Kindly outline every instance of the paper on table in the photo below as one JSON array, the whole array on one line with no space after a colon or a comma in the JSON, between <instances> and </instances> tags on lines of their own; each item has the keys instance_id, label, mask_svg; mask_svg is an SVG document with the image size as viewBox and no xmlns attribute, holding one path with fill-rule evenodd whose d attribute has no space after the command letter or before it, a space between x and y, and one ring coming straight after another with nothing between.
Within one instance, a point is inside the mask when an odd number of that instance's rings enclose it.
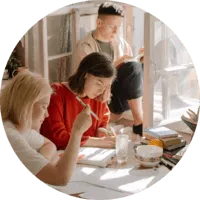
<instances>
[{"instance_id":1,"label":"paper on table","mask_svg":"<svg viewBox=\"0 0 200 200\"><path fill-rule=\"evenodd\" d=\"M80 193L79 196L83 198L90 199L101 199L99 200L106 199L111 199L123 197L130 195L129 193L123 192L119 192L111 189L100 187L84 182L71 182L66 186L58 186L48 185L51 187L59 191L70 195Z\"/></svg>"},{"instance_id":2,"label":"paper on table","mask_svg":"<svg viewBox=\"0 0 200 200\"><path fill-rule=\"evenodd\" d=\"M132 168L120 169L103 168L85 167L77 167L73 175L78 177L72 179L70 183L66 186L50 186L64 193L69 194L82 193L78 195L83 198L94 199L111 199L123 197L139 192L150 186L158 181L166 175L170 171L166 167L162 166L155 171L154 169L132 170ZM80 182L76 181L79 180Z\"/></svg>"},{"instance_id":3,"label":"paper on table","mask_svg":"<svg viewBox=\"0 0 200 200\"><path fill-rule=\"evenodd\" d=\"M169 171L168 169L164 167L159 167L156 172L152 169L142 170L142 173L137 170L130 172L131 169L121 169L117 170L113 169L104 169L99 173L95 172L97 173L92 174L87 178L87 182L115 190L120 191L131 193L135 193L140 191L150 186L155 183L167 174Z\"/></svg>"},{"instance_id":4,"label":"paper on table","mask_svg":"<svg viewBox=\"0 0 200 200\"><path fill-rule=\"evenodd\" d=\"M89 189L84 193L79 195L80 197L88 199L102 200L103 199L112 199L125 197L131 195L128 193L115 191L111 189L106 188L98 187L91 185L90 185Z\"/></svg>"},{"instance_id":5,"label":"paper on table","mask_svg":"<svg viewBox=\"0 0 200 200\"><path fill-rule=\"evenodd\" d=\"M124 169L102 168L93 167L88 165L84 167L79 165L74 171L70 182L78 185L79 187L79 183L81 188L77 187L73 189L65 188L58 188L58 190L62 190L63 192L71 194L74 193L79 193L85 190L85 193L82 193L83 197L87 197L95 199L99 195L90 191L87 194L85 188L86 184L82 184L84 182L91 185L99 186L95 190L104 187L108 189L113 190L117 192L124 192L129 194L133 194L143 190L148 187L155 183L164 177L169 171L166 167L162 166L156 169L156 171L153 169L139 169L133 170L133 169L137 163L133 163ZM110 195L117 195L117 193L110 191ZM71 183L68 187L72 187ZM130 145L134 145L131 142Z\"/></svg>"},{"instance_id":6,"label":"paper on table","mask_svg":"<svg viewBox=\"0 0 200 200\"><path fill-rule=\"evenodd\" d=\"M132 194L140 191L150 186L158 181L166 175L169 171L166 167L162 166L161 167L156 169L156 172L154 169L132 170L132 168L121 169L101 168L78 168L75 170L79 173L75 173L80 175L82 172L82 177L85 182L95 185L99 186L104 187L118 191L125 192Z\"/></svg>"},{"instance_id":7,"label":"paper on table","mask_svg":"<svg viewBox=\"0 0 200 200\"><path fill-rule=\"evenodd\" d=\"M73 194L78 193L87 192L88 188L92 185L91 184L84 182L70 182L72 183L68 183L67 186L56 186L48 185L51 187L61 192L68 194Z\"/></svg>"}]
</instances>

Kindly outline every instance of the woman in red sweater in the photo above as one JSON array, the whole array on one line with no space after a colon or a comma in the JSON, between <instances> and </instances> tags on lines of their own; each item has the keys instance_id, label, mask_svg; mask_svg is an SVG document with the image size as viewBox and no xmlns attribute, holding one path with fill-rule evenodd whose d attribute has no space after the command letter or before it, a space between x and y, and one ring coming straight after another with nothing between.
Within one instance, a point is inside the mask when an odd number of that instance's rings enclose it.
<instances>
[{"instance_id":1,"label":"woman in red sweater","mask_svg":"<svg viewBox=\"0 0 200 200\"><path fill-rule=\"evenodd\" d=\"M93 112L98 116L99 120L92 117L92 126L83 134L81 142L81 146L112 148L115 146L115 138L111 136L99 137L98 128L105 128L109 120L109 116L110 114L106 102L110 96L110 88L116 74L116 70L112 64L112 61L110 57L102 53L95 52L90 54L83 59L80 64L75 74L69 78L68 82L58 83L53 83L52 87L55 92L51 96L50 104L48 108L49 116L50 117L46 118L41 127L41 134L48 138L55 143L58 149L65 149L68 144L74 120L78 114L82 111L83 107L80 103L76 98L77 95L85 104L89 104Z\"/></svg>"}]
</instances>

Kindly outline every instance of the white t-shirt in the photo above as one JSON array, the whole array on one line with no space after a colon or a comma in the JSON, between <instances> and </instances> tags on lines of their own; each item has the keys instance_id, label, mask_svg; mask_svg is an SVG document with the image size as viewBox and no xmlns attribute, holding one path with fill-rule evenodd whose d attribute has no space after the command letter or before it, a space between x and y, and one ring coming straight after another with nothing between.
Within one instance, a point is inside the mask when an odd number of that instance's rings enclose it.
<instances>
[{"instance_id":1,"label":"white t-shirt","mask_svg":"<svg viewBox=\"0 0 200 200\"><path fill-rule=\"evenodd\" d=\"M4 128L7 135L9 141L12 147L16 154L24 165L35 175L45 166L49 163L49 159L48 161L44 156L39 153L38 152L44 143L44 137L40 134L34 130L31 130L26 133L21 134L14 126L11 122L7 121L2 124L4 124Z\"/></svg>"}]
</instances>

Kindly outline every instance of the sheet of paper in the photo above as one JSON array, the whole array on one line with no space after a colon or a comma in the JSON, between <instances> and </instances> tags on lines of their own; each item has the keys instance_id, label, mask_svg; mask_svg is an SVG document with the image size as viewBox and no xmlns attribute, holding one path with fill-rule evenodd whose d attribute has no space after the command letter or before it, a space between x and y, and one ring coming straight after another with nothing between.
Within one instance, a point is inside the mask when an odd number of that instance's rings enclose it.
<instances>
[{"instance_id":1,"label":"sheet of paper","mask_svg":"<svg viewBox=\"0 0 200 200\"><path fill-rule=\"evenodd\" d=\"M92 199L111 199L123 197L139 192L147 188L155 183L164 177L169 171L166 167L162 166L160 168L152 169L135 169L131 168L119 169L105 168L83 167L77 167L73 174L74 176L71 181L67 186L50 186L57 190L67 194L75 194L80 193L79 196L83 198Z\"/></svg>"},{"instance_id":2,"label":"sheet of paper","mask_svg":"<svg viewBox=\"0 0 200 200\"><path fill-rule=\"evenodd\" d=\"M86 182L95 185L99 186L104 187L118 191L126 192L132 194L140 191L150 186L155 183L159 180L163 178L169 171L166 167L162 166L161 167L156 169L157 170L151 169L133 170L133 168L118 169L106 168L89 168L85 167L76 169L78 171L75 175L81 175L81 177L72 179L72 181L78 179Z\"/></svg>"},{"instance_id":3,"label":"sheet of paper","mask_svg":"<svg viewBox=\"0 0 200 200\"><path fill-rule=\"evenodd\" d=\"M73 194L78 193L87 192L88 188L92 187L90 186L92 185L85 182L71 182L70 184L69 182L67 186L56 186L48 185L51 187L57 190L67 194Z\"/></svg>"},{"instance_id":4,"label":"sheet of paper","mask_svg":"<svg viewBox=\"0 0 200 200\"><path fill-rule=\"evenodd\" d=\"M89 190L87 190L87 192L80 194L80 197L88 199L102 200L103 199L113 199L125 197L130 195L129 193L125 193L116 191L110 189L99 187L94 186L90 185Z\"/></svg>"},{"instance_id":5,"label":"sheet of paper","mask_svg":"<svg viewBox=\"0 0 200 200\"><path fill-rule=\"evenodd\" d=\"M119 192L111 189L100 187L84 182L72 182L65 186L56 186L48 185L51 187L59 191L70 195L80 193L79 196L83 198L90 199L95 199L99 200L106 199L112 199L124 197L125 197L131 194L124 192Z\"/></svg>"},{"instance_id":6,"label":"sheet of paper","mask_svg":"<svg viewBox=\"0 0 200 200\"><path fill-rule=\"evenodd\" d=\"M119 198L121 193L124 194L133 194L139 192L152 185L164 177L169 171L165 166L161 166L155 170L153 169L141 169L133 168L139 164L133 161L135 159L131 159L133 162L131 162L123 169L119 167L113 168L103 168L86 165L78 165L74 171L70 182L67 187L63 187L56 188L59 190L69 194L85 192L80 195L85 198L90 198L94 199L98 198L97 191L105 195L105 198L101 196L100 200L101 199L115 198ZM129 145L129 157L132 153L131 150L134 144L130 142ZM108 189L108 194L105 192L100 192L104 189ZM91 190L92 185L93 186L97 187Z\"/></svg>"}]
</instances>

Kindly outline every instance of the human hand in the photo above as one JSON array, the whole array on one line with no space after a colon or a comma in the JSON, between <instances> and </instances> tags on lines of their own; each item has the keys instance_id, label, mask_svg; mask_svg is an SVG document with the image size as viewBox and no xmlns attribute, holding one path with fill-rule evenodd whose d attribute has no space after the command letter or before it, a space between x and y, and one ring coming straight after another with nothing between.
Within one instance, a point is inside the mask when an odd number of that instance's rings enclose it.
<instances>
[{"instance_id":1,"label":"human hand","mask_svg":"<svg viewBox=\"0 0 200 200\"><path fill-rule=\"evenodd\" d=\"M139 60L142 64L144 61L144 47L140 47L142 48L139 48L138 53Z\"/></svg>"},{"instance_id":2,"label":"human hand","mask_svg":"<svg viewBox=\"0 0 200 200\"><path fill-rule=\"evenodd\" d=\"M99 140L98 144L100 148L115 148L116 138L115 136L107 136L99 138Z\"/></svg>"},{"instance_id":3,"label":"human hand","mask_svg":"<svg viewBox=\"0 0 200 200\"><path fill-rule=\"evenodd\" d=\"M85 142L83 146L86 147L90 147L105 148L115 148L115 140L116 140L115 136L106 136L102 137L89 137L89 139Z\"/></svg>"},{"instance_id":4,"label":"human hand","mask_svg":"<svg viewBox=\"0 0 200 200\"><path fill-rule=\"evenodd\" d=\"M115 133L104 128L98 128L97 131L97 137L104 137L111 136L115 136Z\"/></svg>"},{"instance_id":5,"label":"human hand","mask_svg":"<svg viewBox=\"0 0 200 200\"><path fill-rule=\"evenodd\" d=\"M115 67L119 66L119 65L127 60L132 59L133 59L133 57L127 54L126 54L122 56L113 63Z\"/></svg>"},{"instance_id":6,"label":"human hand","mask_svg":"<svg viewBox=\"0 0 200 200\"><path fill-rule=\"evenodd\" d=\"M78 154L77 162L83 159L84 159L85 155L83 154L79 155Z\"/></svg>"},{"instance_id":7,"label":"human hand","mask_svg":"<svg viewBox=\"0 0 200 200\"><path fill-rule=\"evenodd\" d=\"M144 47L140 47L138 51L138 53L139 55L143 53L144 53Z\"/></svg>"},{"instance_id":8,"label":"human hand","mask_svg":"<svg viewBox=\"0 0 200 200\"><path fill-rule=\"evenodd\" d=\"M92 125L91 110L89 106L90 105L86 105L86 106L77 116L73 124L73 126L72 130L76 132L80 132L82 134L89 129L90 126Z\"/></svg>"}]
</instances>

